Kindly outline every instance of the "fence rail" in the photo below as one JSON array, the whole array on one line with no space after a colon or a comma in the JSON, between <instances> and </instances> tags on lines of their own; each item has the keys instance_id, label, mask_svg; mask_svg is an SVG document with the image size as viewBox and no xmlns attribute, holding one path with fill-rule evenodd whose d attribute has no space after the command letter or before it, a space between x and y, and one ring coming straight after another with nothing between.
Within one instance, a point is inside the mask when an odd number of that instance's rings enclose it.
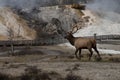
<instances>
[{"instance_id":1,"label":"fence rail","mask_svg":"<svg viewBox=\"0 0 120 80\"><path fill-rule=\"evenodd\" d=\"M120 40L120 35L96 35L96 34L93 36L84 36L87 37L93 37L97 39L95 40Z\"/></svg>"},{"instance_id":2,"label":"fence rail","mask_svg":"<svg viewBox=\"0 0 120 80\"><path fill-rule=\"evenodd\" d=\"M11 46L11 44L15 46L24 46L28 45L29 47L29 45L34 46L39 46L48 45L52 45L62 43L66 41L65 39L40 39L38 40L15 40L9 41L11 40L5 41L0 41L0 46Z\"/></svg>"},{"instance_id":3,"label":"fence rail","mask_svg":"<svg viewBox=\"0 0 120 80\"><path fill-rule=\"evenodd\" d=\"M96 34L93 36L85 36L88 37L94 37L97 41L97 43L102 44L111 44L120 45L120 35L96 35Z\"/></svg>"},{"instance_id":4,"label":"fence rail","mask_svg":"<svg viewBox=\"0 0 120 80\"><path fill-rule=\"evenodd\" d=\"M46 39L32 40L18 40L8 41L10 40L6 41L0 41L0 46L10 46L12 44L15 46L23 46L28 45L35 46L50 45L62 43L66 42L66 40L65 39L61 39L55 38L57 39ZM96 38L96 39L99 44L120 44L120 35L96 35L94 36L84 36L87 37L92 37Z\"/></svg>"}]
</instances>

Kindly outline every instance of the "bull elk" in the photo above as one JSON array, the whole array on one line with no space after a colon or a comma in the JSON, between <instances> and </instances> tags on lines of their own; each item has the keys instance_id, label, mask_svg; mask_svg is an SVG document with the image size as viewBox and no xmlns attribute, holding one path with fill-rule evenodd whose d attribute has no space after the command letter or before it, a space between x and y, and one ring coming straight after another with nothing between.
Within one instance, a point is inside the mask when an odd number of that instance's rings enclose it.
<instances>
[{"instance_id":1,"label":"bull elk","mask_svg":"<svg viewBox=\"0 0 120 80\"><path fill-rule=\"evenodd\" d=\"M77 59L81 59L81 50L84 49L88 49L90 53L89 57L89 61L90 60L93 54L92 48L96 51L99 58L97 59L101 60L101 57L98 50L97 49L96 40L93 38L77 37L75 37L72 35L72 31L65 34L67 35L65 37L71 44L72 45L76 48L75 55ZM77 52L79 51L79 57L77 53Z\"/></svg>"},{"instance_id":2,"label":"bull elk","mask_svg":"<svg viewBox=\"0 0 120 80\"><path fill-rule=\"evenodd\" d=\"M97 49L96 40L94 38L90 38L78 37L74 37L72 34L77 32L78 30L79 29L74 29L74 25L72 30L73 31L71 31L67 33L66 32L63 28L62 29L61 22L57 19L53 19L59 23L58 28L58 30L57 30L60 35L61 33L62 37L63 35L65 39L66 38L76 49L75 53L76 57L76 58L81 59L81 50L84 49L88 49L90 51L89 60L90 60L93 54L92 48L96 51L99 58L97 59L101 60L101 57L98 50ZM77 53L79 50L79 58L77 54Z\"/></svg>"}]
</instances>

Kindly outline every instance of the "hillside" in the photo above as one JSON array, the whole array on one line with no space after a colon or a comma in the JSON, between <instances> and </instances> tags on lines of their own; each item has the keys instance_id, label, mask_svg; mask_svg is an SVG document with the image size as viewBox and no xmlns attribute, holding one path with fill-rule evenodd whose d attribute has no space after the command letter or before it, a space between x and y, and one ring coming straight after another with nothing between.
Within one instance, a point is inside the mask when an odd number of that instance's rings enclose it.
<instances>
[{"instance_id":1,"label":"hillside","mask_svg":"<svg viewBox=\"0 0 120 80\"><path fill-rule=\"evenodd\" d=\"M82 11L83 9L84 11L85 7L84 5L74 4L73 5L69 5L55 6L44 7L30 8L19 9L17 8L1 7L0 10L0 23L1 27L0 38L1 38L0 40L6 40L10 39L11 34L13 38L13 39L22 40L20 39L25 39L29 40L34 39L39 39L44 38L42 39L47 39L51 40L56 39L61 41L61 37L63 40L63 38L60 33L59 35L58 29L61 27L67 32L74 28L80 29L80 28L85 26L85 23L84 18L81 17L84 15ZM78 24L79 22L79 26L74 27L75 24Z\"/></svg>"},{"instance_id":2,"label":"hillside","mask_svg":"<svg viewBox=\"0 0 120 80\"><path fill-rule=\"evenodd\" d=\"M5 7L1 7L0 10L0 40L9 40L9 39L12 34L13 39L29 39L27 40L35 39L36 35L36 31L28 27L28 26L25 20L24 20L14 13L13 12L10 8Z\"/></svg>"},{"instance_id":3,"label":"hillside","mask_svg":"<svg viewBox=\"0 0 120 80\"><path fill-rule=\"evenodd\" d=\"M120 22L119 24L120 20L120 14L115 12L99 12L99 13L88 10L85 11L86 15L89 15L93 20L92 24L88 25L89 26L82 29L81 29L74 35L77 36L92 36L96 33L98 35L108 35L115 34L119 35L120 33Z\"/></svg>"},{"instance_id":4,"label":"hillside","mask_svg":"<svg viewBox=\"0 0 120 80\"><path fill-rule=\"evenodd\" d=\"M50 40L61 41L63 40L63 35L62 35L57 31L61 28L65 31L67 32L73 30L75 33L76 31L78 32L73 35L77 36L91 36L95 33L98 35L116 34L120 34L119 28L120 24L120 14L118 9L117 4L115 1L111 0L110 1L109 3L112 5L116 4L116 6L110 6L105 4L108 2L103 0L100 2L96 0L87 0L88 3L83 5L78 3L80 3L79 0L75 1L77 2L77 4L71 4L72 3L74 3L74 1L72 0L73 1L66 0L65 2L62 0L60 6L60 3L58 0L53 3L48 0L49 4L49 6L45 7L40 7L43 5L38 6L28 7L14 7L10 5L12 7L11 9L7 8L0 8L0 19L1 25L2 31L1 29L0 35L2 39L1 40L5 39L5 40L9 38L10 34L9 32L11 28L14 33L14 39L37 39L41 39L41 38ZM56 4L58 4L59 2L59 5L53 6ZM69 5L67 4L68 2L72 5ZM105 6L101 6L102 3ZM65 4L66 4L68 5L62 5ZM36 4L37 5L39 2Z\"/></svg>"},{"instance_id":5,"label":"hillside","mask_svg":"<svg viewBox=\"0 0 120 80\"><path fill-rule=\"evenodd\" d=\"M99 0L101 1L97 0L93 0L93 2L86 4L87 8L85 12L85 15L88 15L92 18L94 19L92 21L94 22L90 25L87 26L89 27L86 27L78 31L79 32L74 35L78 36L91 36L95 33L98 35L106 35L115 34L119 35L120 33L120 9L119 11L120 5L119 7L120 1L118 0Z\"/></svg>"},{"instance_id":6,"label":"hillside","mask_svg":"<svg viewBox=\"0 0 120 80\"><path fill-rule=\"evenodd\" d=\"M61 37L63 40L63 37L58 33L58 29L61 27L67 32L74 28L76 28L80 29L81 27L85 27L85 23L86 24L88 23L84 21L86 20L82 17L84 15L82 11L83 9L84 11L85 7L84 5L74 4L72 5L63 5L43 7L39 7L31 9L15 9L15 12L24 19L28 21L29 26L37 31L37 39L43 38L46 39L46 38L49 39L54 38L54 39L56 38L61 40ZM75 24L79 24L79 26L74 27Z\"/></svg>"}]
</instances>

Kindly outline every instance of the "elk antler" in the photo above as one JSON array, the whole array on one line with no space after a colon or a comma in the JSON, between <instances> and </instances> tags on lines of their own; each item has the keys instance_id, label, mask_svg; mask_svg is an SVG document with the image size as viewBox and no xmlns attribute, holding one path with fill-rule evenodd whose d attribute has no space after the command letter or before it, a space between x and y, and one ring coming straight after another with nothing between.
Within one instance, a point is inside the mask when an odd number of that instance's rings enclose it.
<instances>
[{"instance_id":1,"label":"elk antler","mask_svg":"<svg viewBox=\"0 0 120 80\"><path fill-rule=\"evenodd\" d=\"M85 26L84 22L85 21L81 20L80 21L73 25L71 31L73 34L75 33L84 26Z\"/></svg>"},{"instance_id":2,"label":"elk antler","mask_svg":"<svg viewBox=\"0 0 120 80\"><path fill-rule=\"evenodd\" d=\"M73 34L77 32L78 30L77 24L76 24L72 26L72 30L70 32Z\"/></svg>"}]
</instances>

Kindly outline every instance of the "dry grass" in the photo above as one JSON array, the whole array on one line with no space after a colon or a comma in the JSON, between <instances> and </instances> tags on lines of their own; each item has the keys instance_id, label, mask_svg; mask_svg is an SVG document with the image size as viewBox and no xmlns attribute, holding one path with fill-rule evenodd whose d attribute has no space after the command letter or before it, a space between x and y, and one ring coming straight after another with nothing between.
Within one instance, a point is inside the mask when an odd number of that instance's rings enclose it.
<instances>
[{"instance_id":1,"label":"dry grass","mask_svg":"<svg viewBox=\"0 0 120 80\"><path fill-rule=\"evenodd\" d=\"M90 80L88 79L89 78L85 79L80 76L78 76L72 73L67 74L65 77L61 76L62 75L58 73L53 71L50 72L44 71L40 69L39 69L35 66L31 66L25 69L25 73L20 76L13 76L5 74L0 73L0 80Z\"/></svg>"},{"instance_id":2,"label":"dry grass","mask_svg":"<svg viewBox=\"0 0 120 80\"><path fill-rule=\"evenodd\" d=\"M35 61L41 59L41 56L39 55L24 55L22 56L16 56L12 57L12 59L13 57L12 62L22 63L24 62L28 62Z\"/></svg>"},{"instance_id":3,"label":"dry grass","mask_svg":"<svg viewBox=\"0 0 120 80\"><path fill-rule=\"evenodd\" d=\"M75 75L72 73L70 73L66 76L65 80L86 80L84 79L80 76Z\"/></svg>"},{"instance_id":4,"label":"dry grass","mask_svg":"<svg viewBox=\"0 0 120 80\"><path fill-rule=\"evenodd\" d=\"M103 54L101 55L102 59L102 60L99 59L97 55L98 54L94 54L91 59L90 61L89 60L89 53L87 53L83 52L81 59L82 60L77 59L74 54L73 54L69 52L65 52L60 54L50 55L37 51L33 52L35 51L29 53L29 50L27 53L27 51L23 52L21 54L21 51L18 55L18 52L15 56L7 57L4 59L1 55L0 62L7 62L5 61L10 62L24 63L25 61L25 63L28 62L42 61L42 60L50 62L61 62L59 61L69 62L120 62L120 55L116 54L117 55L113 54L115 55Z\"/></svg>"},{"instance_id":5,"label":"dry grass","mask_svg":"<svg viewBox=\"0 0 120 80\"><path fill-rule=\"evenodd\" d=\"M112 62L120 62L120 57L113 57L109 58L109 61Z\"/></svg>"},{"instance_id":6,"label":"dry grass","mask_svg":"<svg viewBox=\"0 0 120 80\"><path fill-rule=\"evenodd\" d=\"M107 76L108 75L113 75L112 77L114 78L113 80L117 80L116 77L119 77L119 75L116 76L116 74L120 74L119 73L119 64L114 62L119 62L120 60L120 55L106 54L101 54L102 59L99 63L97 59L97 55L95 52L94 55L92 57L91 61L88 60L89 51L82 51L82 56L81 60L76 59L75 55L74 54L74 50L72 50L61 48L58 47L58 48L54 46L55 47L40 47L38 48L43 49L51 51L57 51L59 54L59 50L60 50L60 54L56 55L51 55L43 53L44 54L34 54L36 52L32 52L33 54L26 54L26 52L25 51L23 55L12 56L10 57L0 57L0 67L4 67L5 68L2 70L0 70L1 72L8 73L6 74L1 73L0 75L3 76L0 80L6 80L4 79L11 80L88 80L93 79L97 80L96 78L96 73L101 74L99 75L103 77L107 80L112 80L111 76ZM114 72L112 73L111 74L111 69L114 69ZM11 75L18 75L16 77ZM94 75L95 75L95 77L90 77ZM62 51L64 53L61 53L61 49ZM8 74L12 74L10 75L6 75ZM102 80L101 77L99 78ZM8 72L5 71L7 70ZM25 68L25 72L24 70ZM107 72L108 70L108 74ZM115 74L113 73L117 73ZM105 76L103 75L107 75ZM4 63L4 66L3 65ZM39 67L36 67L37 66ZM96 72L97 71L99 72ZM86 76L87 75L89 76Z\"/></svg>"},{"instance_id":7,"label":"dry grass","mask_svg":"<svg viewBox=\"0 0 120 80\"><path fill-rule=\"evenodd\" d=\"M19 63L24 62L29 62L33 61L34 62L44 60L44 61L53 62L57 62L55 61L60 62L60 61L69 62L99 62L97 61L101 62L120 62L120 55L116 54L112 55L114 54L101 54L102 59L103 60L99 61L99 59L96 53L94 51L94 53L90 61L89 60L89 52L87 50L83 50L81 56L82 54L81 60L76 59L74 52L74 49L67 49L63 47L49 46L45 47L47 46L41 46L43 47L38 47L32 48L32 47L29 49L24 49L19 52L15 53L17 55L9 57L8 56L7 54L6 58L1 56L0 58L0 62L15 62ZM52 54L52 50L53 52L55 54ZM45 52L43 51L46 50ZM50 55L49 53L50 50Z\"/></svg>"}]
</instances>

